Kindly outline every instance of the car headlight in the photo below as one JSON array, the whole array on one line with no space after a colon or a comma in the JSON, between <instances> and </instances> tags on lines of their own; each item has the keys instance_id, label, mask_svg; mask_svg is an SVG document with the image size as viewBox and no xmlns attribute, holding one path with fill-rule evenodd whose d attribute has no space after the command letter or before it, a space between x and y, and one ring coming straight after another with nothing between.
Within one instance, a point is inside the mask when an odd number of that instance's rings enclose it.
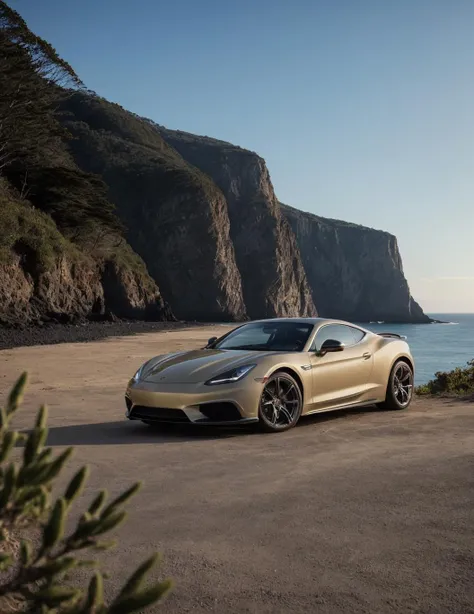
<instances>
[{"instance_id":1,"label":"car headlight","mask_svg":"<svg viewBox=\"0 0 474 614\"><path fill-rule=\"evenodd\" d=\"M241 366L218 375L212 378L205 382L205 385L216 385L221 384L232 383L240 380L248 374L256 365L254 364L247 365Z\"/></svg>"},{"instance_id":2,"label":"car headlight","mask_svg":"<svg viewBox=\"0 0 474 614\"><path fill-rule=\"evenodd\" d=\"M137 371L133 377L132 380L135 383L139 381L143 371L145 365L142 365Z\"/></svg>"}]
</instances>

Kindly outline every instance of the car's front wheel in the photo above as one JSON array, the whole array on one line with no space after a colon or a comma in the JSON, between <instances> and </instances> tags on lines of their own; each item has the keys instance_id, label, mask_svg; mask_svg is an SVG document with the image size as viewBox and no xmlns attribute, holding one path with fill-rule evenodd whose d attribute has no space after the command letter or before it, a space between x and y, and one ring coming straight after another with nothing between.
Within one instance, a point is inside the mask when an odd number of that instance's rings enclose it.
<instances>
[{"instance_id":1,"label":"car's front wheel","mask_svg":"<svg viewBox=\"0 0 474 614\"><path fill-rule=\"evenodd\" d=\"M413 392L414 377L412 367L406 362L401 360L396 362L392 368L389 378L385 401L377 405L382 409L395 410L400 410L408 408L412 400Z\"/></svg>"},{"instance_id":2,"label":"car's front wheel","mask_svg":"<svg viewBox=\"0 0 474 614\"><path fill-rule=\"evenodd\" d=\"M285 372L277 372L272 374L265 384L261 397L259 407L259 422L262 429L268 432L279 432L287 430L295 426L301 415L303 403L303 397L299 386L295 379L289 374Z\"/></svg>"}]
</instances>

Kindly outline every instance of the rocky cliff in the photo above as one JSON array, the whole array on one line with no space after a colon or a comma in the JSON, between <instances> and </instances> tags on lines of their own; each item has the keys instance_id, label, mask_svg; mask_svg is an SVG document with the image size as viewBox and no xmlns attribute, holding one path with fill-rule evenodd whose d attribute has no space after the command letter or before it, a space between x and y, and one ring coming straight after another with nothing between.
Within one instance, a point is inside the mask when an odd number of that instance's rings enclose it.
<instances>
[{"instance_id":1,"label":"rocky cliff","mask_svg":"<svg viewBox=\"0 0 474 614\"><path fill-rule=\"evenodd\" d=\"M113 252L93 258L76 247L62 235L50 217L32 208L29 203L19 199L0 180L0 209L2 225L0 235L0 325L25 325L51 321L69 322L82 318L100 319L112 317L157 320L173 319L173 315L163 299L156 284L150 277L142 260L125 244Z\"/></svg>"},{"instance_id":2,"label":"rocky cliff","mask_svg":"<svg viewBox=\"0 0 474 614\"><path fill-rule=\"evenodd\" d=\"M127 228L126 236L129 243L144 260L150 273L178 318L191 320L214 321L242 320L246 318L246 310L242 295L241 276L235 262L234 247L229 235L230 225L225 197L209 177L187 163L147 123L121 108L102 99L77 94L68 99L66 126L75 137L70 147L78 165L87 171L100 174L108 186L110 199L115 204L117 213Z\"/></svg>"},{"instance_id":3,"label":"rocky cliff","mask_svg":"<svg viewBox=\"0 0 474 614\"><path fill-rule=\"evenodd\" d=\"M431 322L412 297L404 275L401 257L398 249L396 237L386 232L349 223L320 217L282 204L281 209L295 233L307 276L320 315L362 322L379 321L407 323L414 322Z\"/></svg>"},{"instance_id":4,"label":"rocky cliff","mask_svg":"<svg viewBox=\"0 0 474 614\"><path fill-rule=\"evenodd\" d=\"M0 43L0 124L3 134L0 173L0 323L22 323L112 316L158 320L174 318L207 321L239 321L254 317L329 315L355 320L429 321L410 296L395 238L386 233L312 216L279 204L265 162L259 155L223 141L165 129L87 91L72 67L45 41L31 32L16 11L6 10Z\"/></svg>"},{"instance_id":5,"label":"rocky cliff","mask_svg":"<svg viewBox=\"0 0 474 614\"><path fill-rule=\"evenodd\" d=\"M261 300L252 302L252 297L260 297L257 287L264 288L267 296L275 293L274 308L275 315L318 313L323 316L359 321L426 322L430 320L410 295L395 237L386 232L340 221L322 218L281 204L277 202L264 160L254 153L217 140L168 129L155 125L167 142L175 148L186 160L211 176L226 196L229 207L231 226L230 233L235 245L237 263L243 275L244 295L252 317L262 317ZM258 275L256 262L264 279L272 280L268 287Z\"/></svg>"},{"instance_id":6,"label":"rocky cliff","mask_svg":"<svg viewBox=\"0 0 474 614\"><path fill-rule=\"evenodd\" d=\"M191 164L207 174L220 189L226 198L230 221L230 237L234 246L237 265L241 273L243 294L248 314L252 319L265 317L286 316L308 316L317 315L294 235L281 210L273 189L269 173L264 160L254 153L228 143L179 131L171 131L150 122L158 130L165 140Z\"/></svg>"}]
</instances>

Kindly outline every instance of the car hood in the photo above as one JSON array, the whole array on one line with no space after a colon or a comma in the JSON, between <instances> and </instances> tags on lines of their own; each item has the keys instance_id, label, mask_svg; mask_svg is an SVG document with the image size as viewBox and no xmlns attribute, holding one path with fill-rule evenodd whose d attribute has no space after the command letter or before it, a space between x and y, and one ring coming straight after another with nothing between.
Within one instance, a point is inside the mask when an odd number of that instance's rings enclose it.
<instances>
[{"instance_id":1,"label":"car hood","mask_svg":"<svg viewBox=\"0 0 474 614\"><path fill-rule=\"evenodd\" d=\"M253 364L261 361L263 357L273 353L268 352L236 350L205 349L156 357L145 365L140 379L143 381L163 384L190 383L204 382L213 377L238 366L246 364Z\"/></svg>"}]
</instances>

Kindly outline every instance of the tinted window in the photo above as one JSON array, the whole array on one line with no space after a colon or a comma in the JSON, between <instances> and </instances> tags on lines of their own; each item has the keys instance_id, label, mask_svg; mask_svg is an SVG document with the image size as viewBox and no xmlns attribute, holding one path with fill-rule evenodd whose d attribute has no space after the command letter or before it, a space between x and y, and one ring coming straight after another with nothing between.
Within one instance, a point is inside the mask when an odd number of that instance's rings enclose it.
<instances>
[{"instance_id":1,"label":"tinted window","mask_svg":"<svg viewBox=\"0 0 474 614\"><path fill-rule=\"evenodd\" d=\"M349 326L336 324L323 326L317 334L311 349L316 350L320 349L323 343L328 339L336 340L341 342L346 346L351 346L357 343L365 336L364 332Z\"/></svg>"},{"instance_id":2,"label":"tinted window","mask_svg":"<svg viewBox=\"0 0 474 614\"><path fill-rule=\"evenodd\" d=\"M313 328L313 324L309 324L294 322L277 322L264 322L247 324L232 332L216 345L216 348L229 350L233 349L271 351L302 351Z\"/></svg>"},{"instance_id":3,"label":"tinted window","mask_svg":"<svg viewBox=\"0 0 474 614\"><path fill-rule=\"evenodd\" d=\"M350 329L354 337L355 344L362 340L365 336L366 333L365 332L355 328L351 327L350 328Z\"/></svg>"}]
</instances>

